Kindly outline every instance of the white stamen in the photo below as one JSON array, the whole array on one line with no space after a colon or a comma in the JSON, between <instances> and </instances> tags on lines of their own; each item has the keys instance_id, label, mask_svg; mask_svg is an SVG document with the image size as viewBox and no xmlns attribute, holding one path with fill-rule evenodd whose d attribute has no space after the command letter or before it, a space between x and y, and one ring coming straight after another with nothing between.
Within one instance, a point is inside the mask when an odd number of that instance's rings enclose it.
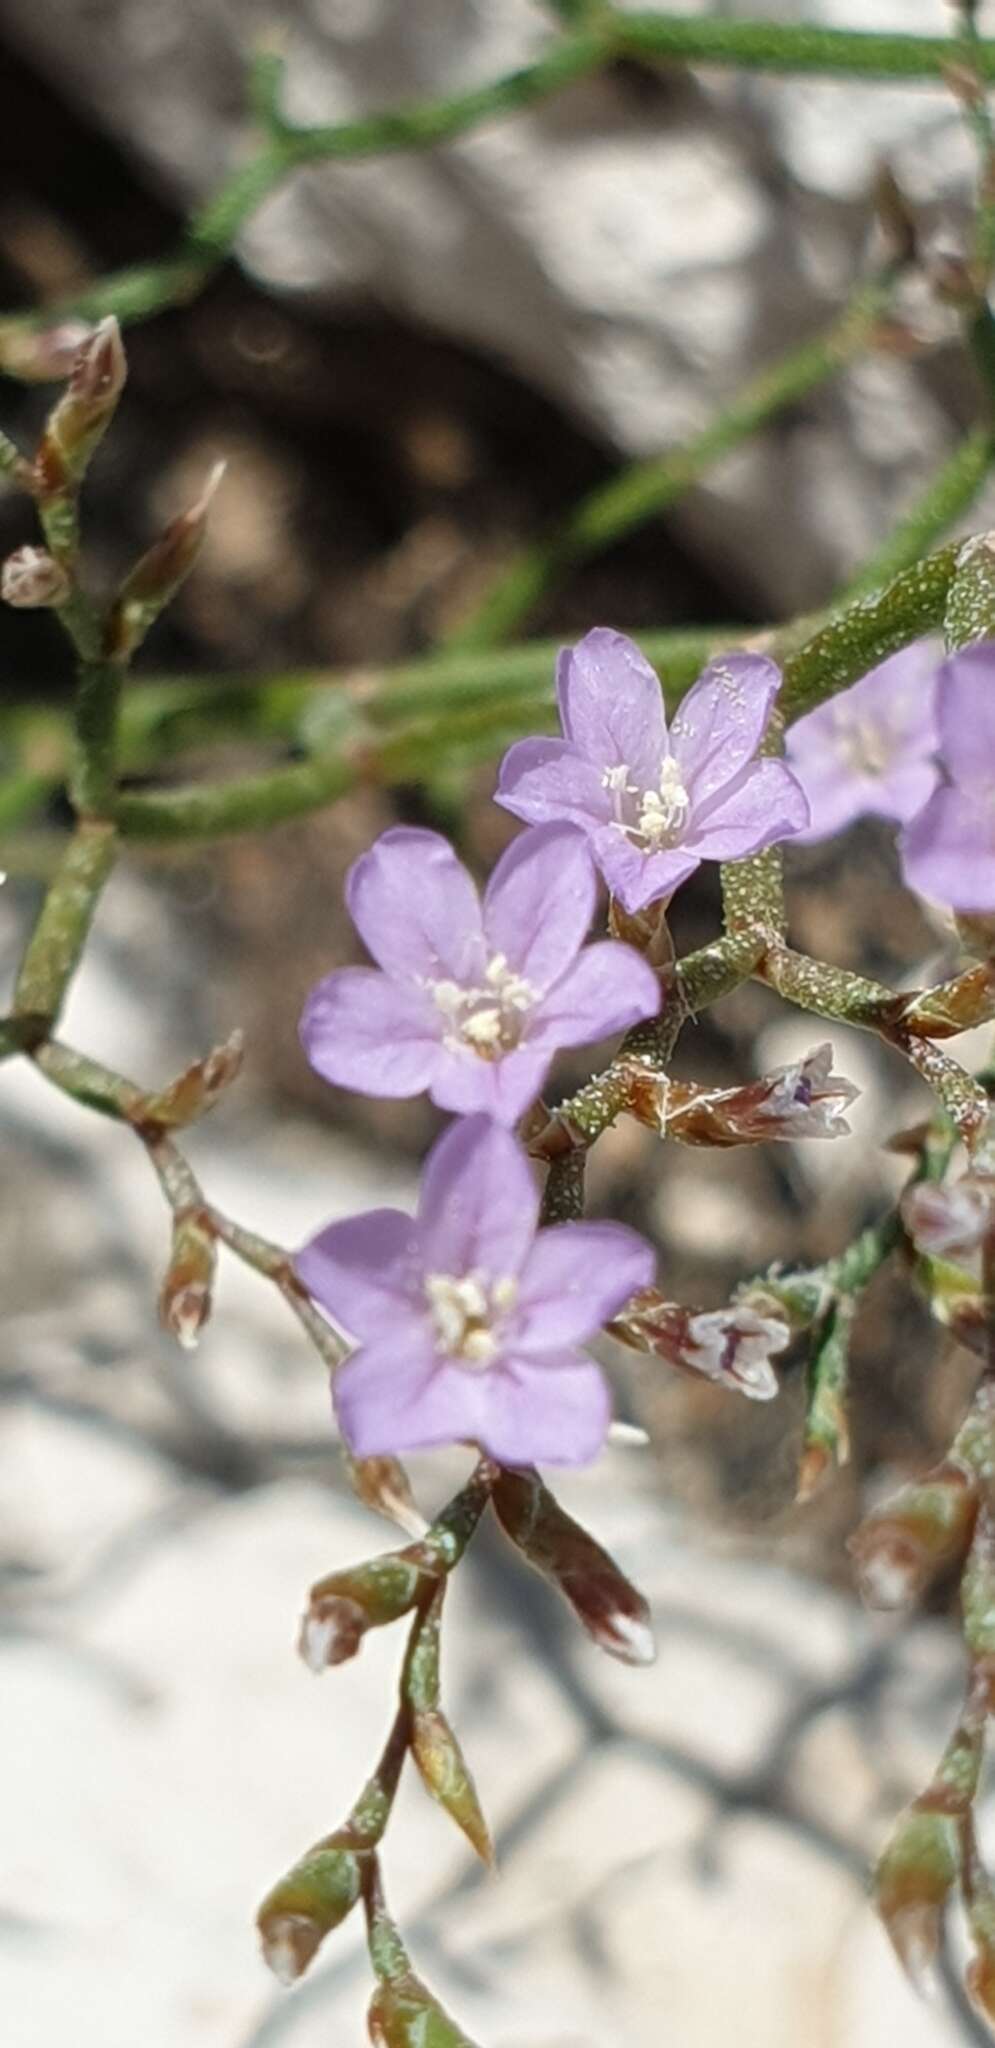
<instances>
[{"instance_id":1,"label":"white stamen","mask_svg":"<svg viewBox=\"0 0 995 2048\"><path fill-rule=\"evenodd\" d=\"M687 823L690 810L690 798L681 778L679 766L672 756L667 756L662 763L658 789L644 792L640 809L638 830L650 851L656 851L665 845L673 845L678 841Z\"/></svg>"},{"instance_id":2,"label":"white stamen","mask_svg":"<svg viewBox=\"0 0 995 2048\"><path fill-rule=\"evenodd\" d=\"M496 952L486 963L483 986L463 986L451 980L428 981L424 983L447 1025L444 1043L450 1051L471 1051L489 1061L518 1046L528 1012L538 999L538 992L529 981L510 967L505 955Z\"/></svg>"},{"instance_id":3,"label":"white stamen","mask_svg":"<svg viewBox=\"0 0 995 2048\"><path fill-rule=\"evenodd\" d=\"M472 1368L486 1369L498 1355L500 1348L495 1326L517 1296L517 1280L512 1276L504 1276L492 1282L481 1273L463 1275L427 1274L424 1283L432 1324L439 1349L448 1357Z\"/></svg>"}]
</instances>

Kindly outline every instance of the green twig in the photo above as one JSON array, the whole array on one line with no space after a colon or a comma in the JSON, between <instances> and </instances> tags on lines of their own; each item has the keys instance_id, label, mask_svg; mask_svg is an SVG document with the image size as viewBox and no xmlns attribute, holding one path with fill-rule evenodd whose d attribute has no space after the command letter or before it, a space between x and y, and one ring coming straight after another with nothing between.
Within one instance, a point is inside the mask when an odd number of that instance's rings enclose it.
<instances>
[{"instance_id":1,"label":"green twig","mask_svg":"<svg viewBox=\"0 0 995 2048\"><path fill-rule=\"evenodd\" d=\"M452 141L482 124L535 106L613 61L626 57L661 63L703 63L749 70L848 77L857 80L937 81L954 47L944 38L783 23L640 12L626 15L607 8L575 11L580 20L533 63L472 90L334 124L299 127L271 117L275 94L271 79L264 143L258 154L234 173L194 216L179 251L157 262L129 267L31 317L9 316L0 323L0 357L7 340L9 369L18 375L16 342L33 329L73 316L96 320L113 311L125 323L193 298L232 250L240 231L269 195L301 166L432 147ZM972 55L980 77L995 78L995 42L979 40Z\"/></svg>"},{"instance_id":2,"label":"green twig","mask_svg":"<svg viewBox=\"0 0 995 2048\"><path fill-rule=\"evenodd\" d=\"M68 842L56 875L47 892L17 978L14 999L15 1014L38 1021L39 1029L47 1030L54 1024L83 950L102 889L113 866L116 850L115 828L104 822L82 821Z\"/></svg>"},{"instance_id":3,"label":"green twig","mask_svg":"<svg viewBox=\"0 0 995 2048\"><path fill-rule=\"evenodd\" d=\"M843 312L824 333L804 342L771 367L761 370L687 445L627 466L619 475L584 498L546 539L527 549L501 571L477 610L457 628L447 644L462 649L489 647L508 637L566 571L668 508L724 456L780 412L818 386L869 345L893 287L893 273L862 283Z\"/></svg>"}]
</instances>

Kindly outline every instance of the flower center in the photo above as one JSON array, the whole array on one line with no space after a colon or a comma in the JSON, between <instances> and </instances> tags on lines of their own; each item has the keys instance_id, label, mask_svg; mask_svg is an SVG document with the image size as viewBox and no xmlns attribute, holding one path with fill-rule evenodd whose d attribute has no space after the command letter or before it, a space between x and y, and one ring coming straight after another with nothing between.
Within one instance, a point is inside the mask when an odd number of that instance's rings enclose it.
<instances>
[{"instance_id":1,"label":"flower center","mask_svg":"<svg viewBox=\"0 0 995 2048\"><path fill-rule=\"evenodd\" d=\"M629 767L623 764L604 770L601 785L611 793L614 813L612 824L634 844L649 854L679 843L686 829L690 813L690 797L682 780L678 764L672 756L667 756L662 763L657 788L643 791L629 780Z\"/></svg>"},{"instance_id":2,"label":"flower center","mask_svg":"<svg viewBox=\"0 0 995 2048\"><path fill-rule=\"evenodd\" d=\"M471 1369L484 1370L493 1362L499 1351L497 1327L517 1297L517 1280L511 1275L492 1281L478 1270L461 1277L442 1274L426 1274L424 1286L437 1348L447 1357Z\"/></svg>"},{"instance_id":3,"label":"flower center","mask_svg":"<svg viewBox=\"0 0 995 2048\"><path fill-rule=\"evenodd\" d=\"M445 1022L444 1042L448 1050L471 1050L483 1059L492 1061L519 1045L528 1012L537 999L537 990L509 966L506 956L498 952L489 961L485 971L483 986L463 986L453 981L431 981L426 984Z\"/></svg>"},{"instance_id":4,"label":"flower center","mask_svg":"<svg viewBox=\"0 0 995 2048\"><path fill-rule=\"evenodd\" d=\"M858 776L880 778L890 766L894 749L885 730L874 720L857 716L841 708L837 711L835 740L838 757L846 772Z\"/></svg>"}]
</instances>

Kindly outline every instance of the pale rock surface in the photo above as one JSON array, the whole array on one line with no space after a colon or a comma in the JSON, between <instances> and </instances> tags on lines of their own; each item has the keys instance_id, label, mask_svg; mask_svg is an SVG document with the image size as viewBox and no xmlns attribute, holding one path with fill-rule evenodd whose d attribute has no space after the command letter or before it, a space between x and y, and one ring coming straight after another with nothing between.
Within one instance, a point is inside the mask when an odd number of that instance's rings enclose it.
<instances>
[{"instance_id":1,"label":"pale rock surface","mask_svg":"<svg viewBox=\"0 0 995 2048\"><path fill-rule=\"evenodd\" d=\"M972 164L956 108L944 90L700 71L669 74L659 102L640 105L620 78L594 78L532 112L485 124L438 151L319 166L299 175L270 200L245 234L241 254L264 283L338 304L381 304L504 359L628 455L649 455L693 432L747 372L823 325L858 273L867 231L869 185L884 155L923 212L927 237L956 246ZM893 355L849 370L746 452L727 459L675 512L676 523L713 561L723 555L758 603L787 610L817 600L887 527L952 442L948 389ZM248 147L243 61L256 31L273 27L270 0L35 0L0 0L0 24L135 152L141 164L186 205L206 195ZM287 107L295 118L324 123L478 85L534 58L554 29L538 0L294 0L277 11L288 54ZM943 0L767 0L774 17L945 34L951 19ZM927 317L938 338L952 326L933 308ZM730 0L727 13L750 15L754 0ZM711 0L686 0L686 13L709 11Z\"/></svg>"}]
</instances>

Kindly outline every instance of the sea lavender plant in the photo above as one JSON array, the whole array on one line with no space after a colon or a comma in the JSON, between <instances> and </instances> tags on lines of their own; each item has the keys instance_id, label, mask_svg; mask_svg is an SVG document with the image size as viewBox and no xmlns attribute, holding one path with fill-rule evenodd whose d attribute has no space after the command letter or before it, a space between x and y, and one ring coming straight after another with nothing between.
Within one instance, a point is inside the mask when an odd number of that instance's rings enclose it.
<instances>
[{"instance_id":1,"label":"sea lavender plant","mask_svg":"<svg viewBox=\"0 0 995 2048\"><path fill-rule=\"evenodd\" d=\"M481 1802L439 1694L445 1588L487 1512L607 1654L636 1665L654 1654L647 1603L599 1544L562 1509L535 1468L594 1457L609 1427L609 1380L584 1350L602 1327L634 1352L760 1401L804 1358L806 1393L798 1497L806 1500L848 1455L849 1334L865 1286L892 1251L903 1252L933 1316L981 1366L966 1414L940 1461L869 1514L853 1539L854 1566L870 1606L903 1607L941 1572L960 1575L967 1672L963 1711L931 1783L900 1820L877 1868L877 1900L901 1959L916 1972L936 1954L944 1908L959 1893L971 1948L966 1984L978 2011L995 2021L995 1897L979 1852L973 1809L995 1689L995 1142L990 1068L971 1075L944 1051L944 1040L995 1018L995 537L937 545L988 474L995 447L987 420L970 433L878 556L822 616L757 634L651 634L646 650L602 627L559 655L560 739L548 734L548 646L509 669L494 644L575 561L672 500L716 458L881 338L915 341L894 319L898 283L918 261L915 214L892 183L881 206L890 253L823 334L764 370L688 445L612 480L495 585L462 633L465 664L430 657L385 677L341 677L331 691L264 684L238 701L238 740L286 754L231 782L163 773L175 710L198 745L214 740L218 701L201 683L163 699L126 679L133 654L197 559L218 471L106 597L89 591L80 549L80 488L121 396L127 368L118 322L190 298L210 279L259 201L304 162L442 141L621 59L948 80L982 153L974 242L940 280L990 397L992 387L993 145L985 92L995 61L969 0L951 10L958 40L556 3L561 32L529 67L461 95L332 127L297 127L282 106L282 60L267 49L252 75L261 150L199 214L175 259L106 280L81 304L0 321L0 361L13 376L67 382L29 454L0 437L0 470L35 506L42 534L7 560L0 588L10 606L52 610L73 646L78 685L69 741L11 719L2 822L16 826L56 790L67 795L75 820L28 938L0 1045L77 1102L124 1125L147 1153L172 1217L159 1314L179 1343L194 1347L211 1314L219 1245L275 1284L329 1375L351 1480L361 1498L404 1529L405 1546L318 1578L307 1598L299 1646L312 1671L347 1662L371 1630L409 1622L396 1711L382 1754L343 1824L318 1840L269 1891L258 1914L264 1956L281 1980L294 1981L355 1906L363 1906L375 1986L367 2026L380 2048L472 2048L416 1973L384 1900L381 1851L405 1759L482 1858L492 1854ZM296 1256L225 1215L198 1184L179 1136L236 1081L243 1047L237 1035L158 1089L143 1088L65 1043L58 1022L107 877L128 841L197 842L307 814L361 782L408 783L444 755L493 758L514 734L496 793L503 808L535 828L511 843L479 901L470 873L435 832L391 830L353 868L349 906L377 967L335 969L312 994L301 1029L312 1064L338 1085L393 1097L426 1091L456 1117L429 1155L417 1217L381 1210L327 1225ZM911 1161L905 1197L819 1267L746 1275L732 1302L686 1306L653 1283L654 1252L620 1223L584 1221L586 1158L609 1124L631 1116L665 1141L717 1148L842 1136L853 1091L825 1045L787 1068L717 1087L672 1074L676 1040L701 1011L751 978L815 1016L869 1030L933 1089L930 1116L895 1141ZM930 988L899 992L790 948L778 849L874 811L900 824L904 881L957 913L953 972ZM722 864L724 932L678 958L665 915L670 897L704 859ZM467 1444L473 1467L450 1502L426 1524L397 1454L439 1442ZM554 1054L625 1032L611 1058L566 1100L545 1102ZM592 858L609 888L608 937L584 946L596 907ZM939 667L920 643L942 631L949 659Z\"/></svg>"}]
</instances>

